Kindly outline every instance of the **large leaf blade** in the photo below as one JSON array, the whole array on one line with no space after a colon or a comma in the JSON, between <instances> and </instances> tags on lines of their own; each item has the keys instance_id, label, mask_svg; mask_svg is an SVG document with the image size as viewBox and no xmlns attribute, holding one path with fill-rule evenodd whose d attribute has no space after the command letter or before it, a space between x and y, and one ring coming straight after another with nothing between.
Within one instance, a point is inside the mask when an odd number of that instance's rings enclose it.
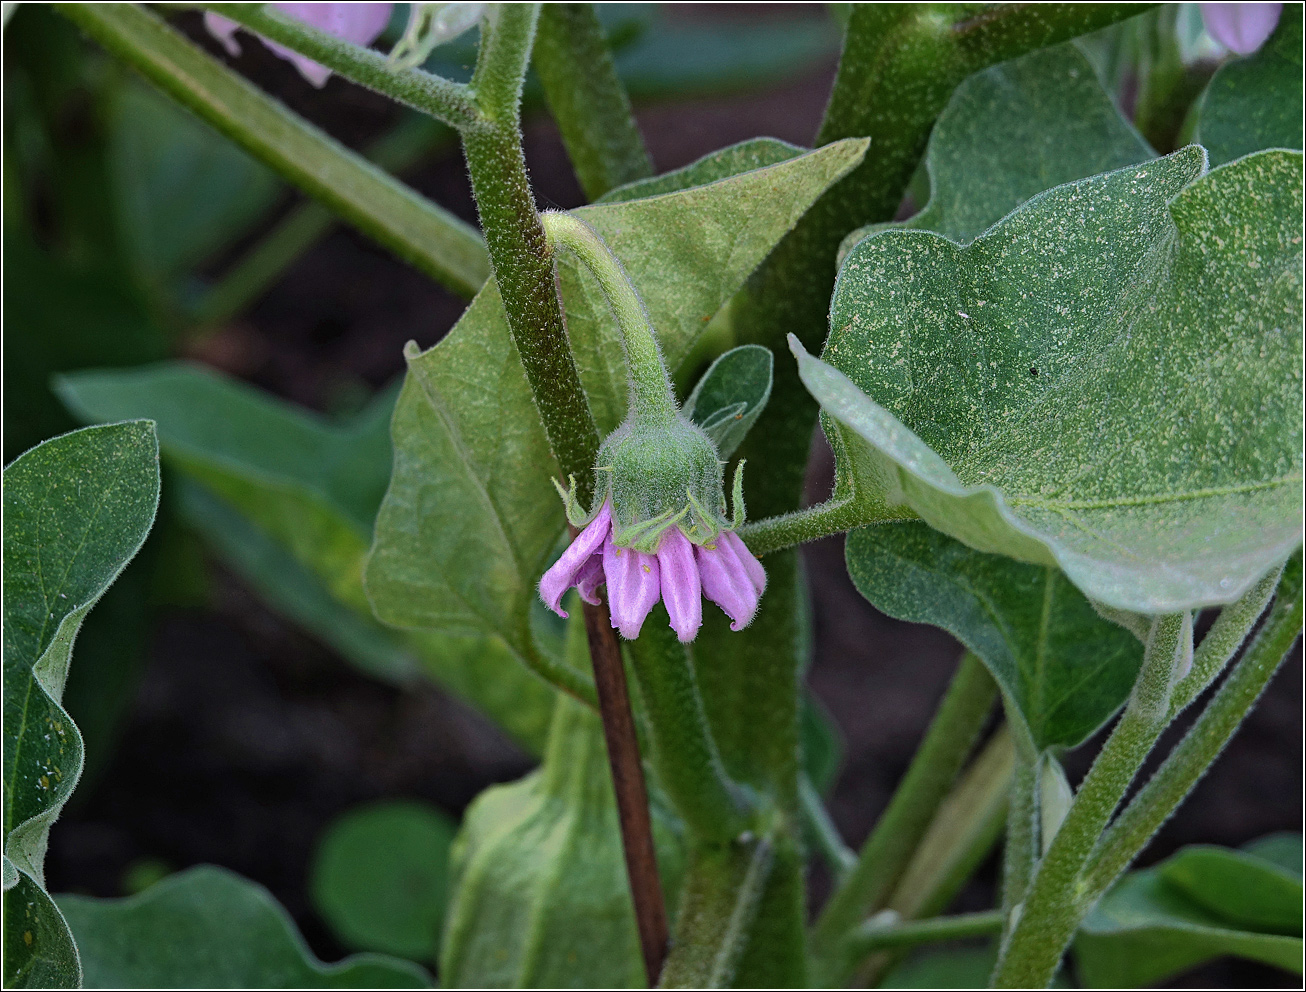
<instances>
[{"instance_id":1,"label":"large leaf blade","mask_svg":"<svg viewBox=\"0 0 1306 992\"><path fill-rule=\"evenodd\" d=\"M836 290L824 363L800 353L803 380L839 425L834 447L843 453L845 481L865 493L868 520L915 515L978 549L1060 567L1090 597L1122 609L1152 614L1233 601L1300 542L1301 460L1301 237L1301 154L1267 151L1203 175L1204 153L1191 147L1164 159L1063 186L1034 198L966 248L925 232L889 232L865 239L848 255Z\"/></svg>"},{"instance_id":2,"label":"large leaf blade","mask_svg":"<svg viewBox=\"0 0 1306 992\"><path fill-rule=\"evenodd\" d=\"M139 549L153 523L159 496L158 449L154 426L145 420L80 430L45 442L16 459L4 472L4 750L5 984L12 987L77 987L81 974L76 948L60 914L44 890L43 862L49 830L71 793L82 770L82 742L78 730L60 704L78 628L88 612Z\"/></svg>"}]
</instances>

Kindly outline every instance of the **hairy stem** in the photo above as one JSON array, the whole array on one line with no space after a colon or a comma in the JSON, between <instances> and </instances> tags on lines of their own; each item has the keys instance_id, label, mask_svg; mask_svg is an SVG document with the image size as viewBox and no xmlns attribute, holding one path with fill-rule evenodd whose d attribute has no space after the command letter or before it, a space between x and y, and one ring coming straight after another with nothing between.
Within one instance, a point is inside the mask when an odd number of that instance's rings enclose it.
<instances>
[{"instance_id":1,"label":"hairy stem","mask_svg":"<svg viewBox=\"0 0 1306 992\"><path fill-rule=\"evenodd\" d=\"M628 645L653 740L655 763L660 783L696 841L724 842L736 837L750 825L750 805L743 790L727 776L710 730L686 646L680 643L659 606L638 639Z\"/></svg>"},{"instance_id":2,"label":"hairy stem","mask_svg":"<svg viewBox=\"0 0 1306 992\"><path fill-rule=\"evenodd\" d=\"M812 952L821 967L829 970L824 979L845 976L855 962L845 946L846 939L867 915L882 907L906 868L919 841L945 799L992 708L998 690L984 665L971 651L966 653L908 770L889 805L859 853L857 864L833 895L818 919L812 934Z\"/></svg>"},{"instance_id":3,"label":"hairy stem","mask_svg":"<svg viewBox=\"0 0 1306 992\"><path fill-rule=\"evenodd\" d=\"M593 201L614 187L653 175L653 168L592 3L553 3L544 5L540 19L533 62L544 89L545 97L586 197Z\"/></svg>"}]
</instances>

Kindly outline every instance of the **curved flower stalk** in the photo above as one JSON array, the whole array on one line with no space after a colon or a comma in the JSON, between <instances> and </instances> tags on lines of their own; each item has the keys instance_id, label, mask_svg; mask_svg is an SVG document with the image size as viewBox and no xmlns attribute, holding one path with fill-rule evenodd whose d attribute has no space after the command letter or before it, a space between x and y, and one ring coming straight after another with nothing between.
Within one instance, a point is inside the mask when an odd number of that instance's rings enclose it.
<instances>
[{"instance_id":1,"label":"curved flower stalk","mask_svg":"<svg viewBox=\"0 0 1306 992\"><path fill-rule=\"evenodd\" d=\"M621 327L629 375L630 406L626 419L601 445L595 467L598 478L593 504L588 513L576 501L574 479L570 491L560 488L570 521L581 533L540 581L539 592L546 606L565 618L560 598L573 585L587 602L596 603L598 586L607 584L611 623L626 639L635 639L652 608L661 600L681 642L693 641L701 625L703 596L721 606L737 632L751 621L766 584L765 571L735 532L746 516L742 497L742 462L735 474L729 517L724 492L723 463L709 435L679 412L647 312L616 258L593 229L570 215L551 213L542 218L550 242L573 250L598 278Z\"/></svg>"},{"instance_id":2,"label":"curved flower stalk","mask_svg":"<svg viewBox=\"0 0 1306 992\"><path fill-rule=\"evenodd\" d=\"M1236 54L1244 56L1254 53L1267 41L1279 22L1283 3L1201 3L1199 5L1206 30L1214 40Z\"/></svg>"},{"instance_id":3,"label":"curved flower stalk","mask_svg":"<svg viewBox=\"0 0 1306 992\"><path fill-rule=\"evenodd\" d=\"M338 3L284 2L270 4L271 7L345 41L367 46L376 40L388 25L394 7L394 3ZM332 74L330 70L309 58L275 42L260 38L269 49L282 58L292 62L298 70L313 86L321 88ZM208 11L204 16L205 27L213 37L219 41L232 57L239 55L240 47L234 36L240 25L223 16Z\"/></svg>"}]
</instances>

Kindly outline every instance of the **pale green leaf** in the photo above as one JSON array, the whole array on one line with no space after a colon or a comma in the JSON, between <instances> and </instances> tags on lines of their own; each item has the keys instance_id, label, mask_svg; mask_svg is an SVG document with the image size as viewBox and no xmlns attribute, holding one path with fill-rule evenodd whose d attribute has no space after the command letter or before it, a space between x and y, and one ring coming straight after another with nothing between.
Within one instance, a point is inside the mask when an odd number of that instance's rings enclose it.
<instances>
[{"instance_id":1,"label":"pale green leaf","mask_svg":"<svg viewBox=\"0 0 1306 992\"><path fill-rule=\"evenodd\" d=\"M769 138L754 138L710 153L683 167L652 177L631 182L608 191L595 202L603 204L625 202L678 191L716 181L726 177L778 164L803 154L807 149L777 139Z\"/></svg>"},{"instance_id":2,"label":"pale green leaf","mask_svg":"<svg viewBox=\"0 0 1306 992\"><path fill-rule=\"evenodd\" d=\"M1076 746L1107 720L1127 699L1142 659L1142 645L1130 632L1104 619L1057 568L1023 563L1007 557L979 552L920 522L863 527L848 534L845 553L848 571L859 591L878 609L898 619L929 623L949 631L979 656L992 673L1006 699L1009 721L1038 749Z\"/></svg>"},{"instance_id":3,"label":"pale green leaf","mask_svg":"<svg viewBox=\"0 0 1306 992\"><path fill-rule=\"evenodd\" d=\"M773 357L768 349L758 345L742 345L720 355L698 381L683 407L684 414L701 427L713 440L721 457L726 460L732 455L763 411L770 395L772 383Z\"/></svg>"},{"instance_id":4,"label":"pale green leaf","mask_svg":"<svg viewBox=\"0 0 1306 992\"><path fill-rule=\"evenodd\" d=\"M489 283L446 339L424 353L408 347L409 370L394 417L395 468L379 517L365 581L379 617L393 625L466 633L497 632L524 659L537 650L531 639L529 613L538 583L566 523L551 482L558 475L507 327L497 287ZM669 365L674 369L715 314L816 197L861 159L865 142L849 140L766 167L685 190L641 200L582 208L576 213L594 226L618 255L647 306ZM570 338L599 427L610 431L624 415L626 379L617 328L595 281L564 257L559 265Z\"/></svg>"},{"instance_id":5,"label":"pale green leaf","mask_svg":"<svg viewBox=\"0 0 1306 992\"><path fill-rule=\"evenodd\" d=\"M521 667L491 629L402 634L376 622L362 587L362 564L372 535L372 522L389 478L391 454L387 428L394 394L386 393L350 422L339 425L201 367L170 362L128 371L92 371L61 377L56 388L70 408L85 419L116 419L130 412L157 420L164 458L209 493L209 501L186 500L192 521L213 543L216 549L278 608L322 637L370 673L398 681L419 670L490 716L534 751L541 747L551 713L553 690Z\"/></svg>"},{"instance_id":6,"label":"pale green leaf","mask_svg":"<svg viewBox=\"0 0 1306 992\"><path fill-rule=\"evenodd\" d=\"M1301 262L1302 155L1283 151L1262 152L1203 175L1205 153L1192 146L1163 159L1059 187L1030 200L966 248L928 232L892 231L862 240L846 258L833 299L825 362L798 351L802 379L832 419L843 492L853 491L863 521L918 516L973 547L1063 569L1080 590L1111 607L1160 614L1233 601L1299 544L1302 491L1302 325Z\"/></svg>"},{"instance_id":7,"label":"pale green leaf","mask_svg":"<svg viewBox=\"0 0 1306 992\"><path fill-rule=\"evenodd\" d=\"M457 826L438 810L421 802L391 801L351 809L331 824L319 845L311 873L311 893L315 907L343 943L354 949L392 954L421 961L433 961L437 953L449 890L449 851Z\"/></svg>"},{"instance_id":8,"label":"pale green leaf","mask_svg":"<svg viewBox=\"0 0 1306 992\"><path fill-rule=\"evenodd\" d=\"M1154 152L1121 113L1078 48L1068 43L1037 51L972 75L956 89L931 133L925 161L930 194L928 203L916 214L902 223L872 225L852 232L843 242L843 254L862 238L878 230L915 229L932 231L962 243L969 242L1029 198L1052 187L1155 158Z\"/></svg>"},{"instance_id":9,"label":"pale green leaf","mask_svg":"<svg viewBox=\"0 0 1306 992\"><path fill-rule=\"evenodd\" d=\"M159 495L158 447L153 423L137 421L79 430L42 443L18 458L4 470L4 890L4 984L8 987L77 987L82 973L67 926L44 890L44 859L49 830L72 792L83 766L81 735L60 703L78 630L88 612L139 549L153 522Z\"/></svg>"},{"instance_id":10,"label":"pale green leaf","mask_svg":"<svg viewBox=\"0 0 1306 992\"><path fill-rule=\"evenodd\" d=\"M1303 886L1301 872L1292 872L1250 851L1237 851L1211 845L1186 846L1158 868L1165 881L1204 909L1239 927L1255 931L1300 935L1303 923ZM1294 838L1300 852L1301 836Z\"/></svg>"},{"instance_id":11,"label":"pale green leaf","mask_svg":"<svg viewBox=\"0 0 1306 992\"><path fill-rule=\"evenodd\" d=\"M1167 877L1172 865L1179 864L1188 886L1194 883L1189 870L1197 867L1195 861L1182 868L1188 848L1156 867L1130 872L1105 896L1081 926L1075 945L1079 973L1088 987L1129 988L1150 986L1220 955L1234 955L1301 973L1303 948L1299 922L1295 935L1246 929L1227 916L1210 911ZM1236 897L1244 907L1267 882L1276 890L1284 880L1267 875L1264 868L1268 863L1252 857L1240 862L1232 851L1230 860L1221 864L1218 876L1201 880L1209 896L1216 884L1228 890L1243 887L1247 890ZM1298 906L1301 888L1297 879ZM1237 872L1240 863L1248 870Z\"/></svg>"},{"instance_id":12,"label":"pale green leaf","mask_svg":"<svg viewBox=\"0 0 1306 992\"><path fill-rule=\"evenodd\" d=\"M335 964L324 964L312 954L288 914L264 887L216 866L200 866L169 877L137 895L121 899L101 899L65 894L58 900L82 951L87 988L416 988L429 986L430 978L417 964L372 954L357 955Z\"/></svg>"},{"instance_id":13,"label":"pale green leaf","mask_svg":"<svg viewBox=\"0 0 1306 992\"><path fill-rule=\"evenodd\" d=\"M1233 60L1220 68L1211 80L1199 103L1195 139L1207 148L1213 165L1220 165L1252 152L1271 147L1301 149L1303 142L1303 20L1301 4L1284 4L1279 26L1268 42L1253 55Z\"/></svg>"}]
</instances>

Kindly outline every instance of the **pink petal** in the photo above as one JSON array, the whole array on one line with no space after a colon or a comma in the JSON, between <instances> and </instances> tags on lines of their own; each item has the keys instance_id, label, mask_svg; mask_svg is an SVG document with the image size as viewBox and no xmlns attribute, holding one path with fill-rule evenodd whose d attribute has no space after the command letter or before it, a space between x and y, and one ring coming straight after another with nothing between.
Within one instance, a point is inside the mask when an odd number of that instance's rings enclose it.
<instances>
[{"instance_id":1,"label":"pink petal","mask_svg":"<svg viewBox=\"0 0 1306 992\"><path fill-rule=\"evenodd\" d=\"M582 600L593 605L598 605L600 601L597 596L597 589L605 580L602 555L597 553L591 555L582 566L576 577L575 584Z\"/></svg>"},{"instance_id":2,"label":"pink petal","mask_svg":"<svg viewBox=\"0 0 1306 992\"><path fill-rule=\"evenodd\" d=\"M563 618L569 616L561 607L560 602L564 593L577 582L578 578L591 555L600 550L610 530L611 520L610 506L606 501L596 517L575 539L558 560L543 576L539 585L539 591L542 601L553 611Z\"/></svg>"},{"instance_id":3,"label":"pink petal","mask_svg":"<svg viewBox=\"0 0 1306 992\"><path fill-rule=\"evenodd\" d=\"M604 543L603 568L607 584L612 627L619 629L623 637L629 640L637 638L643 623L660 596L660 569L657 557L627 548L616 547L610 534Z\"/></svg>"},{"instance_id":4,"label":"pink petal","mask_svg":"<svg viewBox=\"0 0 1306 992\"><path fill-rule=\"evenodd\" d=\"M724 531L718 536L718 541L727 545L733 550L753 585L759 598L765 590L767 581L765 570L761 564L734 531Z\"/></svg>"},{"instance_id":5,"label":"pink petal","mask_svg":"<svg viewBox=\"0 0 1306 992\"><path fill-rule=\"evenodd\" d=\"M1248 55L1258 50L1272 34L1279 21L1283 3L1203 3L1199 5L1208 34L1223 46L1240 55Z\"/></svg>"},{"instance_id":6,"label":"pink petal","mask_svg":"<svg viewBox=\"0 0 1306 992\"><path fill-rule=\"evenodd\" d=\"M238 57L241 51L240 46L234 36L239 27L238 23L214 13L206 12L203 18L204 25L209 34L222 44L229 56Z\"/></svg>"},{"instance_id":7,"label":"pink petal","mask_svg":"<svg viewBox=\"0 0 1306 992\"><path fill-rule=\"evenodd\" d=\"M731 544L719 539L714 547L698 546L694 549L702 585L703 595L720 606L732 620L731 629L738 632L751 621L758 603L758 593L747 572Z\"/></svg>"},{"instance_id":8,"label":"pink petal","mask_svg":"<svg viewBox=\"0 0 1306 992\"><path fill-rule=\"evenodd\" d=\"M661 572L661 594L670 618L670 623L680 640L687 643L695 638L702 621L701 583L692 544L678 528L673 526L666 531L658 548L657 557Z\"/></svg>"}]
</instances>

